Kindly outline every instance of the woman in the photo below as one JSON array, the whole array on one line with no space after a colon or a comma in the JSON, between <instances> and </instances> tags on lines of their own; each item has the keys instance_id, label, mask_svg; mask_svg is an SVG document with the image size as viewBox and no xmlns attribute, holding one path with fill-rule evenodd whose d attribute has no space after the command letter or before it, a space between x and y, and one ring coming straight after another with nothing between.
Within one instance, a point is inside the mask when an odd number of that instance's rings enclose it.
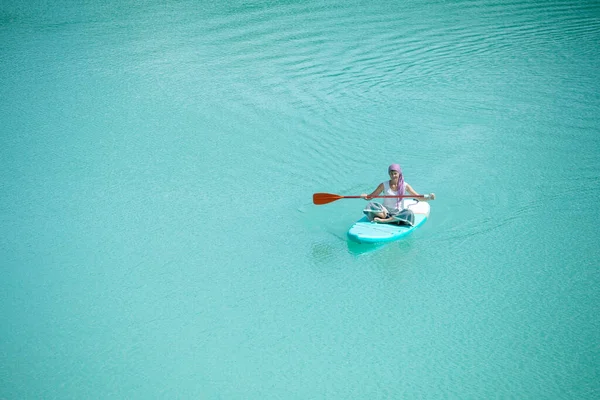
<instances>
[{"instance_id":1,"label":"woman","mask_svg":"<svg viewBox=\"0 0 600 400\"><path fill-rule=\"evenodd\" d=\"M412 217L412 212L405 213L404 198L384 198L383 205L375 202L370 202L364 211L368 218L372 221L383 223L397 222L401 221L411 224L410 219L401 214L410 214ZM391 164L388 169L390 180L380 183L376 189L370 194L360 194L366 200L371 200L372 198L381 194L392 196L403 196L407 192L411 195L420 196L409 184L404 181L402 171L400 165L396 164ZM425 196L425 200L435 200L435 194L431 193Z\"/></svg>"}]
</instances>

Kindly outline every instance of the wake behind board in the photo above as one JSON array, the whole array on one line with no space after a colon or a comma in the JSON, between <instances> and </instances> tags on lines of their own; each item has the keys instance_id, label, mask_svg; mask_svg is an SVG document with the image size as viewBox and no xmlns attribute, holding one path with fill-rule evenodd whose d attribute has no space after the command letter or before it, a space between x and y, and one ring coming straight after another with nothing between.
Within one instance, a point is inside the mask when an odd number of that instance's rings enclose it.
<instances>
[{"instance_id":1,"label":"wake behind board","mask_svg":"<svg viewBox=\"0 0 600 400\"><path fill-rule=\"evenodd\" d=\"M417 228L425 223L429 215L430 207L428 203L423 201L422 202L406 199L404 205L405 207L413 211L415 219L414 226L370 222L365 216L353 224L348 231L348 237L352 240L359 243L382 243L394 241L402 238L408 235Z\"/></svg>"}]
</instances>

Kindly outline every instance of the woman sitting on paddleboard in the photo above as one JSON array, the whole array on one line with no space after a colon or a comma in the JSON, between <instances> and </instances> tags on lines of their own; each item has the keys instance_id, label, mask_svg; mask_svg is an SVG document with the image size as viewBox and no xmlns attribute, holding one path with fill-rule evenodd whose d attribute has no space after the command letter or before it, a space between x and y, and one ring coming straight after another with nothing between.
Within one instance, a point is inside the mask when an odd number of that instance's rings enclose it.
<instances>
[{"instance_id":1,"label":"woman sitting on paddleboard","mask_svg":"<svg viewBox=\"0 0 600 400\"><path fill-rule=\"evenodd\" d=\"M367 206L364 212L369 220L382 223L406 223L411 225L414 220L414 216L411 211L404 208L404 203L403 198L384 198L384 203L370 202ZM380 195L383 191L386 196L403 196L407 192L411 195L420 196L409 184L404 181L402 171L400 165L396 164L391 164L388 169L391 180L380 183L376 189L370 194L360 194L366 200L370 200L374 197ZM431 193L425 196L425 200L435 200L435 194Z\"/></svg>"}]
</instances>

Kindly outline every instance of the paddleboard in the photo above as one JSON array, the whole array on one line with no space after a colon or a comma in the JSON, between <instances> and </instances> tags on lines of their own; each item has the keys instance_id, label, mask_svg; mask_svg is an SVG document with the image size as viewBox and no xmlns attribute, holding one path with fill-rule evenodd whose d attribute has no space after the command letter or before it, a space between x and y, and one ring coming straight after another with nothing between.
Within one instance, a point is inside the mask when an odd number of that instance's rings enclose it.
<instances>
[{"instance_id":1,"label":"paddleboard","mask_svg":"<svg viewBox=\"0 0 600 400\"><path fill-rule=\"evenodd\" d=\"M408 235L417 228L425 223L430 213L430 207L429 202L406 199L403 206L413 211L415 218L414 226L370 222L365 216L353 224L348 231L348 237L352 240L359 243L383 243L398 240Z\"/></svg>"}]
</instances>

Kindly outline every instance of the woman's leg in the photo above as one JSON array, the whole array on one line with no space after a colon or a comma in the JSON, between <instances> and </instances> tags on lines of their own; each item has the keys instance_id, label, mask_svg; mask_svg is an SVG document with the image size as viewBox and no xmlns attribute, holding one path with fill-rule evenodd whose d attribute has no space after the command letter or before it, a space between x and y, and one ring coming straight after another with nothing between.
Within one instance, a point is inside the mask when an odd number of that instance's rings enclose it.
<instances>
[{"instance_id":1,"label":"woman's leg","mask_svg":"<svg viewBox=\"0 0 600 400\"><path fill-rule=\"evenodd\" d=\"M370 202L364 211L370 221L373 221L375 217L376 218L381 219L388 218L389 214L388 210L382 205L378 203L374 202Z\"/></svg>"},{"instance_id":2,"label":"woman's leg","mask_svg":"<svg viewBox=\"0 0 600 400\"><path fill-rule=\"evenodd\" d=\"M394 217L388 216L386 217L384 217L374 218L374 221L380 223L391 223L395 222L395 221Z\"/></svg>"}]
</instances>

